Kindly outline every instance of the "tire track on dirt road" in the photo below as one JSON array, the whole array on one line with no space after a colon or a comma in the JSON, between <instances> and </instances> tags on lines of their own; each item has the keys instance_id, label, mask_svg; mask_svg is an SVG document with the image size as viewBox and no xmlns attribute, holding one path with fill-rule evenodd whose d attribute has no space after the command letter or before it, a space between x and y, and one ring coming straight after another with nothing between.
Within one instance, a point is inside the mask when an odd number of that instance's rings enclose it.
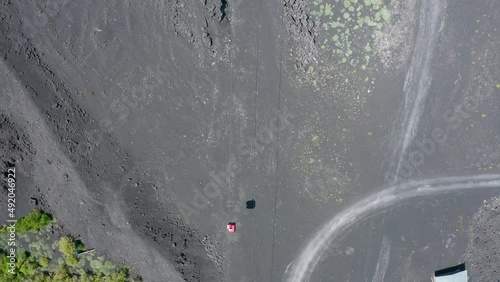
<instances>
[{"instance_id":1,"label":"tire track on dirt road","mask_svg":"<svg viewBox=\"0 0 500 282\"><path fill-rule=\"evenodd\" d=\"M389 148L394 148L389 159L389 164L388 173L393 173L394 177L389 183L393 184L398 182L404 160L407 156L408 149L417 134L420 119L424 110L424 106L432 81L433 70L432 69L432 62L440 34L440 25L442 20L441 1L427 0L421 2L417 36L410 67L407 72L403 89L404 93L404 99L402 107L399 111L399 117L392 138L397 143Z\"/></svg>"},{"instance_id":2,"label":"tire track on dirt road","mask_svg":"<svg viewBox=\"0 0 500 282\"><path fill-rule=\"evenodd\" d=\"M388 237L384 235L382 241L381 248L375 272L373 277L372 282L383 282L385 277L385 274L389 265L391 249L391 242L388 238Z\"/></svg>"},{"instance_id":3,"label":"tire track on dirt road","mask_svg":"<svg viewBox=\"0 0 500 282\"><path fill-rule=\"evenodd\" d=\"M308 241L306 246L301 251L285 274L285 281L292 282L309 281L312 273L319 262L325 254L328 246L334 241L342 237L342 235L350 231L351 227L370 216L378 213L387 208L414 198L462 191L492 189L500 189L500 174L485 174L481 175L457 176L448 176L408 182L390 186L376 193L370 195L355 203L336 215L329 221Z\"/></svg>"}]
</instances>

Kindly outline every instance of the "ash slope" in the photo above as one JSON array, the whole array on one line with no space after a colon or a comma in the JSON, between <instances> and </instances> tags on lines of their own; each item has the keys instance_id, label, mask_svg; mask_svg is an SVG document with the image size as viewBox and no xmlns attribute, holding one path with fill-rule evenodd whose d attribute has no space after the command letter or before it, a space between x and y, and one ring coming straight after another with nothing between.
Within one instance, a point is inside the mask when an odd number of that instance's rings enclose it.
<instances>
[{"instance_id":1,"label":"ash slope","mask_svg":"<svg viewBox=\"0 0 500 282\"><path fill-rule=\"evenodd\" d=\"M2 133L7 141L13 139L22 142L1 144L5 152L13 152L6 165L32 163L32 171L18 171L25 179L25 193L42 199L43 208L50 210L73 235L85 238L87 245L95 247L117 262L127 264L147 281L223 281L220 268L205 250L205 244L209 237L188 226L180 218L173 199L165 198L159 204L154 193L141 193L154 190L155 183L141 179L146 173L137 166L127 149L111 134L104 132L97 121L79 103L74 83L58 76L60 71L52 69L49 58L55 54L47 53L48 48L27 35L21 25L21 19L26 16L21 11L21 4L4 3L1 12L1 35L0 43L2 55ZM98 144L88 132L97 132L100 137ZM67 75L78 76L77 69ZM140 189L136 189L134 183L141 183ZM27 133L18 138L19 132Z\"/></svg>"},{"instance_id":2,"label":"ash slope","mask_svg":"<svg viewBox=\"0 0 500 282\"><path fill-rule=\"evenodd\" d=\"M469 272L475 275L474 281L491 281L492 278L496 277L500 277L500 272L497 266L500 259L500 243L498 240L498 235L500 231L500 219L499 215L500 209L500 198L496 198L487 202L476 214L472 222L473 223L469 231L469 239L466 258L469 263Z\"/></svg>"}]
</instances>

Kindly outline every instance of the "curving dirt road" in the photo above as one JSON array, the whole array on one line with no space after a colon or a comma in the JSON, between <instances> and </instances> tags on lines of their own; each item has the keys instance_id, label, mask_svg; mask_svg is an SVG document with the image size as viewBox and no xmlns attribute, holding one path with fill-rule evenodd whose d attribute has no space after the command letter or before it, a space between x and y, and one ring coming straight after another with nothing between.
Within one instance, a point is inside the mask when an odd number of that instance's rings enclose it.
<instances>
[{"instance_id":1,"label":"curving dirt road","mask_svg":"<svg viewBox=\"0 0 500 282\"><path fill-rule=\"evenodd\" d=\"M336 215L315 234L308 242L305 248L302 249L299 256L294 260L290 268L286 273L287 281L293 282L308 281L317 264L326 253L327 247L344 234L350 232L350 228L363 221L366 217L374 215L391 206L397 205L416 197L421 197L460 191L476 191L480 189L500 189L500 174L484 175L456 176L428 179L417 181L412 181L388 187L355 203Z\"/></svg>"}]
</instances>

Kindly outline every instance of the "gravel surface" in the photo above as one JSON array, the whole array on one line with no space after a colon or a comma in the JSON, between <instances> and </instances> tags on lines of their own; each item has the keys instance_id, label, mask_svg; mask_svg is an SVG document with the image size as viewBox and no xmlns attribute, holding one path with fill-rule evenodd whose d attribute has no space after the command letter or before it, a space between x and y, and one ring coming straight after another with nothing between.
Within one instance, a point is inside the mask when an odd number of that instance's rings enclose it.
<instances>
[{"instance_id":1,"label":"gravel surface","mask_svg":"<svg viewBox=\"0 0 500 282\"><path fill-rule=\"evenodd\" d=\"M37 206L55 215L63 233L78 237L117 264L126 264L146 281L298 281L309 276L320 281L427 281L433 270L465 260L475 281L492 281L499 261L497 239L499 199L486 203L472 219L484 199L497 195L500 148L499 109L500 102L499 1L491 0L474 3L467 1L425 1L243 0L61 1L0 1L0 170L17 169L19 216ZM386 172L398 173L414 166L390 188ZM228 233L225 224L237 221L237 233ZM436 142L433 133L437 127L447 140ZM256 208L245 209L245 202L254 199ZM2 199L0 210L6 210Z\"/></svg>"}]
</instances>

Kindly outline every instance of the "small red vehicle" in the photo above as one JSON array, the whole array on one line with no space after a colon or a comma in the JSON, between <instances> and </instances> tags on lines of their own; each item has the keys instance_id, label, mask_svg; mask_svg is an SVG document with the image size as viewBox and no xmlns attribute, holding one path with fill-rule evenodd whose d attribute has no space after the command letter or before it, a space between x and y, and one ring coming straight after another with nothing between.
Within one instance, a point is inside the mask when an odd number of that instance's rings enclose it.
<instances>
[{"instance_id":1,"label":"small red vehicle","mask_svg":"<svg viewBox=\"0 0 500 282\"><path fill-rule=\"evenodd\" d=\"M227 228L228 232L232 233L236 232L236 223L232 222L230 222L227 224Z\"/></svg>"}]
</instances>

